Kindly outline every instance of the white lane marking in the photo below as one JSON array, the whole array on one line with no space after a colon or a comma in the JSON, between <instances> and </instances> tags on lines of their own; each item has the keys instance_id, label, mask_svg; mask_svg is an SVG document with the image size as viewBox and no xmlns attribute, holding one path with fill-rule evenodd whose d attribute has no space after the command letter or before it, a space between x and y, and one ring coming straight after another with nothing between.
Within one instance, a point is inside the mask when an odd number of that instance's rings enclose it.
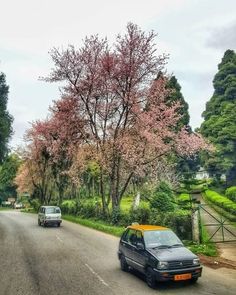
<instances>
[{"instance_id":1,"label":"white lane marking","mask_svg":"<svg viewBox=\"0 0 236 295\"><path fill-rule=\"evenodd\" d=\"M60 237L56 235L56 237L60 242L64 242L63 241Z\"/></svg>"},{"instance_id":2,"label":"white lane marking","mask_svg":"<svg viewBox=\"0 0 236 295\"><path fill-rule=\"evenodd\" d=\"M92 269L92 267L87 264L84 265L92 272L90 273L92 273L98 278L101 283L108 287L110 286Z\"/></svg>"}]
</instances>

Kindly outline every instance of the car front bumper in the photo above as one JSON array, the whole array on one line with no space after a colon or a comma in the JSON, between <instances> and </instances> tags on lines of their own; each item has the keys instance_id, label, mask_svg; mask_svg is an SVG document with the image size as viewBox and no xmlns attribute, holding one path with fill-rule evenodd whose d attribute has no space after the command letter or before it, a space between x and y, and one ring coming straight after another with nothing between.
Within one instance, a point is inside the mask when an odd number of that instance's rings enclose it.
<instances>
[{"instance_id":1,"label":"car front bumper","mask_svg":"<svg viewBox=\"0 0 236 295\"><path fill-rule=\"evenodd\" d=\"M178 275L191 274L191 278L189 279L196 279L199 277L201 277L202 271L202 267L200 266L196 266L194 267L182 269L166 270L162 270L154 269L153 271L157 281L166 281L175 280L175 276Z\"/></svg>"}]
</instances>

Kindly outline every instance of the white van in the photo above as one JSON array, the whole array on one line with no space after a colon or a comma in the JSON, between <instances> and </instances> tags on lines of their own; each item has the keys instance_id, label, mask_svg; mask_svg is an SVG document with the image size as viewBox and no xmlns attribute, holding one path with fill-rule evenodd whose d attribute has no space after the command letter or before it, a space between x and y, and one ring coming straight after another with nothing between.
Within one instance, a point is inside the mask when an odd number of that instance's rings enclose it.
<instances>
[{"instance_id":1,"label":"white van","mask_svg":"<svg viewBox=\"0 0 236 295\"><path fill-rule=\"evenodd\" d=\"M41 206L38 213L38 224L39 226L44 225L42 226L52 225L56 225L59 227L62 221L61 216L61 211L59 207L57 206Z\"/></svg>"}]
</instances>

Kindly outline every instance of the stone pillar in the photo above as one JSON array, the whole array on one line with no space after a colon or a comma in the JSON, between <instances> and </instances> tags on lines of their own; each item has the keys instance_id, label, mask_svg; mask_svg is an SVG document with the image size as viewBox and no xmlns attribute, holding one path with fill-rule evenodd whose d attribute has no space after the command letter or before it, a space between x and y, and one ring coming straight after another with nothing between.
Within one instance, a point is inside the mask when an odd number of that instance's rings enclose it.
<instances>
[{"instance_id":1,"label":"stone pillar","mask_svg":"<svg viewBox=\"0 0 236 295\"><path fill-rule=\"evenodd\" d=\"M198 210L194 210L194 212L192 214L192 235L193 241L199 243L200 241L199 223L199 217Z\"/></svg>"}]
</instances>

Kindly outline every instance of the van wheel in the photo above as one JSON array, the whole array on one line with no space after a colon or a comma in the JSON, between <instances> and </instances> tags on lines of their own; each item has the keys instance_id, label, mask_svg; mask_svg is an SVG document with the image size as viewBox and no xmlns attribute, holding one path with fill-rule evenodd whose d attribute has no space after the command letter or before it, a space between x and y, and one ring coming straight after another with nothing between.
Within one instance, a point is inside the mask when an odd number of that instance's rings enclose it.
<instances>
[{"instance_id":1,"label":"van wheel","mask_svg":"<svg viewBox=\"0 0 236 295\"><path fill-rule=\"evenodd\" d=\"M153 271L151 267L148 267L146 271L146 279L147 285L151 288L155 288L156 286L156 281Z\"/></svg>"},{"instance_id":2,"label":"van wheel","mask_svg":"<svg viewBox=\"0 0 236 295\"><path fill-rule=\"evenodd\" d=\"M60 222L56 225L59 227L60 227Z\"/></svg>"},{"instance_id":3,"label":"van wheel","mask_svg":"<svg viewBox=\"0 0 236 295\"><path fill-rule=\"evenodd\" d=\"M126 261L124 256L122 255L121 254L120 260L120 264L121 270L127 272L129 269L129 267Z\"/></svg>"},{"instance_id":4,"label":"van wheel","mask_svg":"<svg viewBox=\"0 0 236 295\"><path fill-rule=\"evenodd\" d=\"M39 219L38 220L38 225L41 226L41 223Z\"/></svg>"}]
</instances>

